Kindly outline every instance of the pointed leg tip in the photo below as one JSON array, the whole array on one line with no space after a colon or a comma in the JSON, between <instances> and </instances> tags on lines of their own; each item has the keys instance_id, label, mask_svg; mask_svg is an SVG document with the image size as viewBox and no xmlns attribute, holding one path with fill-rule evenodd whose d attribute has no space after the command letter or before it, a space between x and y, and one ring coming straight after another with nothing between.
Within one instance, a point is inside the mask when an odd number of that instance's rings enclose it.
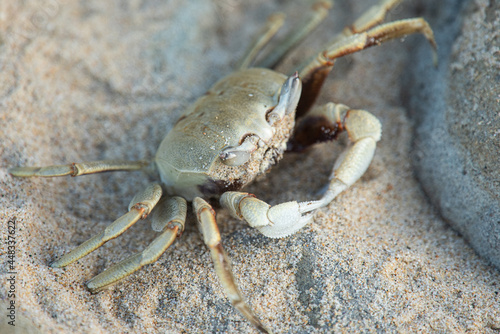
<instances>
[{"instance_id":1,"label":"pointed leg tip","mask_svg":"<svg viewBox=\"0 0 500 334\"><path fill-rule=\"evenodd\" d=\"M60 264L58 260L57 260L55 261L54 261L50 263L49 262L49 267L54 268L60 268L64 266Z\"/></svg>"},{"instance_id":2,"label":"pointed leg tip","mask_svg":"<svg viewBox=\"0 0 500 334\"><path fill-rule=\"evenodd\" d=\"M86 282L85 281L85 286L86 286L90 293L94 295L97 294L106 288L106 286L99 286L95 283L94 278L93 278Z\"/></svg>"},{"instance_id":3,"label":"pointed leg tip","mask_svg":"<svg viewBox=\"0 0 500 334\"><path fill-rule=\"evenodd\" d=\"M12 167L7 169L8 174L9 174L14 177L22 177L31 176L32 174L32 169L29 169L25 167Z\"/></svg>"},{"instance_id":4,"label":"pointed leg tip","mask_svg":"<svg viewBox=\"0 0 500 334\"><path fill-rule=\"evenodd\" d=\"M270 330L259 321L257 325L256 323L255 326L259 331L263 333L271 334L274 333Z\"/></svg>"},{"instance_id":5,"label":"pointed leg tip","mask_svg":"<svg viewBox=\"0 0 500 334\"><path fill-rule=\"evenodd\" d=\"M439 62L437 53L434 49L433 56L433 64L435 68L438 68Z\"/></svg>"}]
</instances>

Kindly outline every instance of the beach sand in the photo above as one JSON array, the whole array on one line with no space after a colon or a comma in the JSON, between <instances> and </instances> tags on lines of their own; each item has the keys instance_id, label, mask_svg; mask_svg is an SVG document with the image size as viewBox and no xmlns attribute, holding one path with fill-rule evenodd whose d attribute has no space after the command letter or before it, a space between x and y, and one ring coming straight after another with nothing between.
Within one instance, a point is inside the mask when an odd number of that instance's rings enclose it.
<instances>
[{"instance_id":1,"label":"beach sand","mask_svg":"<svg viewBox=\"0 0 500 334\"><path fill-rule=\"evenodd\" d=\"M57 1L40 4L34 2L5 4L0 50L0 116L2 127L0 142L0 199L1 241L12 231L16 241L14 267L9 269L6 243L1 243L2 286L0 296L5 306L15 299L17 328L23 323L35 333L251 333L255 331L228 302L216 276L208 250L203 243L191 216L183 236L156 262L96 296L89 293L84 283L107 267L144 248L155 236L147 220L137 223L128 232L65 269L50 269L49 264L124 214L130 200L138 190L154 180L141 173L110 173L73 178L12 178L6 168L19 165L45 165L104 159L140 159L153 157L157 146L187 105L203 94L217 79L229 73L268 14L282 9L294 23L304 11L300 2L279 6L280 1L256 1L251 4L229 0L214 2L135 2L110 4ZM406 60L416 37L412 36L339 60L317 103L333 101L372 111L383 123L383 135L370 168L360 180L317 214L309 225L289 238L270 240L218 208L218 221L239 287L262 322L276 333L389 332L499 333L500 327L500 272L486 263L441 219L426 198L414 176L411 161L412 126L401 101L401 78L409 64ZM329 176L333 163L348 141L342 138L335 142L321 144L302 154L289 154L265 176L245 189L271 204L316 198ZM292 69L365 9L370 1L360 0L347 3L338 2L329 17L312 37L279 68L285 71ZM391 12L389 20L417 16L417 7L407 2ZM15 298L8 298L10 270L15 269ZM6 323L8 310L2 305L2 334L14 329Z\"/></svg>"}]
</instances>

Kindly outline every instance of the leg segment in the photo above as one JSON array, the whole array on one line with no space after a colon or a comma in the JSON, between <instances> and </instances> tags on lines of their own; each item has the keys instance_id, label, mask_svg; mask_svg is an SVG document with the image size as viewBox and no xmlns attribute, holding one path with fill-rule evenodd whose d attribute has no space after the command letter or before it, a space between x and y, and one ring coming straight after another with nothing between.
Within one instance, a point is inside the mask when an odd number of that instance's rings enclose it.
<instances>
[{"instance_id":1,"label":"leg segment","mask_svg":"<svg viewBox=\"0 0 500 334\"><path fill-rule=\"evenodd\" d=\"M335 163L329 182L328 189L321 199L315 201L301 202L288 202L271 206L250 194L237 192L227 192L222 195L220 201L222 206L228 209L233 216L247 221L251 227L255 227L266 236L274 238L284 237L294 233L307 224L311 217L313 211L330 203L336 196L356 182L364 173L372 160L377 142L381 136L381 125L377 118L364 110L350 110L347 106L330 103L312 112L310 117L320 119L311 123L317 125L319 130L323 130L323 126L327 125L334 130L333 137L338 132L346 130L353 145L344 152ZM308 122L307 117L303 122Z\"/></svg>"},{"instance_id":2,"label":"leg segment","mask_svg":"<svg viewBox=\"0 0 500 334\"><path fill-rule=\"evenodd\" d=\"M272 51L260 62L256 66L261 67L272 68L278 64L283 57L310 34L326 17L330 8L333 6L332 1L328 0L318 0L320 1L315 1L308 12L308 17L305 18L303 22L298 24L295 28L284 40L274 47Z\"/></svg>"},{"instance_id":3,"label":"leg segment","mask_svg":"<svg viewBox=\"0 0 500 334\"><path fill-rule=\"evenodd\" d=\"M255 59L259 53L270 40L274 37L277 32L282 26L284 22L285 15L281 13L277 13L270 16L265 27L258 33L257 38L253 42L245 53L245 55L238 64L237 69L244 69L250 67L252 63Z\"/></svg>"},{"instance_id":4,"label":"leg segment","mask_svg":"<svg viewBox=\"0 0 500 334\"><path fill-rule=\"evenodd\" d=\"M104 160L103 160L102 161L98 161L78 163L74 163L66 165L55 165L43 167L17 167L11 168L7 171L12 175L18 177L30 177L34 176L43 177L51 177L71 175L72 176L77 176L109 171L128 171L141 170L148 166L150 162L141 160L137 161Z\"/></svg>"},{"instance_id":5,"label":"leg segment","mask_svg":"<svg viewBox=\"0 0 500 334\"><path fill-rule=\"evenodd\" d=\"M342 104L327 103L326 105L316 107L304 117L297 122L292 138L289 140L287 149L291 151L300 152L314 144L335 139L342 132L346 129L352 142L356 142L356 133L360 131L374 138L378 141L380 137L381 129L380 123L374 116L367 112L362 110L350 110L350 108ZM356 118L358 124L352 124ZM359 124L362 122L367 122L364 124Z\"/></svg>"},{"instance_id":6,"label":"leg segment","mask_svg":"<svg viewBox=\"0 0 500 334\"><path fill-rule=\"evenodd\" d=\"M272 68L295 46L312 32L327 15L328 11L332 5L332 1L328 0L320 0L315 2L312 6L308 17L301 23L281 42L271 50L269 54L265 56L263 60L258 63L255 67L261 67ZM269 17L267 24L258 35L247 51L245 56L240 62L237 68L242 69L250 67L252 63L265 46L275 35L284 22L285 15L280 12Z\"/></svg>"},{"instance_id":7,"label":"leg segment","mask_svg":"<svg viewBox=\"0 0 500 334\"><path fill-rule=\"evenodd\" d=\"M332 45L336 43L340 40L351 35L363 32L383 22L388 11L399 4L403 0L382 0L377 4L372 6L359 17L354 23L350 25L345 27L342 32L337 34L334 38L329 41L326 45ZM311 58L304 62L300 68L305 67L315 57L311 57ZM323 50L319 51L322 52Z\"/></svg>"},{"instance_id":8,"label":"leg segment","mask_svg":"<svg viewBox=\"0 0 500 334\"><path fill-rule=\"evenodd\" d=\"M366 31L349 36L339 40L317 55L313 60L309 62L300 70L299 74L303 82L303 92L302 97L297 108L297 117L303 116L308 111L315 101L324 82L327 76L333 68L334 60L340 57L360 51L372 46L378 45L390 40L403 37L410 34L419 33L424 35L435 50L437 47L432 30L426 21L421 18L415 18L392 22L380 25ZM436 63L437 61L437 56L434 51L434 57Z\"/></svg>"},{"instance_id":9,"label":"leg segment","mask_svg":"<svg viewBox=\"0 0 500 334\"><path fill-rule=\"evenodd\" d=\"M350 35L363 32L383 22L388 11L392 8L399 4L403 0L381 0L379 3L371 7L366 11L351 25L346 27L339 38L340 39L342 35L345 36L350 36Z\"/></svg>"},{"instance_id":10,"label":"leg segment","mask_svg":"<svg viewBox=\"0 0 500 334\"><path fill-rule=\"evenodd\" d=\"M103 231L99 234L86 241L62 257L51 264L51 266L57 268L66 266L80 259L101 246L106 242L117 237L123 233L140 219L144 219L152 210L159 200L162 194L161 186L157 184L152 184L146 188L146 189L134 196L129 206L129 212L116 220Z\"/></svg>"},{"instance_id":11,"label":"leg segment","mask_svg":"<svg viewBox=\"0 0 500 334\"><path fill-rule=\"evenodd\" d=\"M144 266L154 262L169 248L184 229L187 209L187 203L183 198L177 197L172 197L160 202L153 213L153 219L152 226L155 231L162 232L159 236L152 241L150 245L141 252L135 254L111 267L93 278L87 282L87 286L92 293L96 293L130 275Z\"/></svg>"},{"instance_id":12,"label":"leg segment","mask_svg":"<svg viewBox=\"0 0 500 334\"><path fill-rule=\"evenodd\" d=\"M248 321L252 323L259 331L266 333L270 332L264 326L245 302L242 295L237 286L233 275L230 261L221 244L221 238L215 218L215 213L209 204L201 198L198 197L193 200L193 206L204 241L210 251L214 264L215 270L228 297L236 309L240 311Z\"/></svg>"}]
</instances>

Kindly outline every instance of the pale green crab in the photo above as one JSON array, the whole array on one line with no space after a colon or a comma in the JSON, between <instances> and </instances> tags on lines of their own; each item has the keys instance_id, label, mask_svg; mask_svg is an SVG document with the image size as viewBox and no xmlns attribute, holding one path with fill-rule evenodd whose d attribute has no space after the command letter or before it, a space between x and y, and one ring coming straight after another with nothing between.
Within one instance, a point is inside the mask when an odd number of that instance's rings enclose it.
<instances>
[{"instance_id":1,"label":"pale green crab","mask_svg":"<svg viewBox=\"0 0 500 334\"><path fill-rule=\"evenodd\" d=\"M374 155L376 143L381 138L381 126L376 117L364 110L355 110L341 104L330 103L312 108L324 81L332 69L335 59L393 39L416 33L422 33L436 50L436 45L431 28L421 17L381 24L388 10L401 0L381 0L330 42L325 49L288 76L270 69L284 57L286 53L305 37L325 18L332 2L316 1L309 12L309 19L295 29L254 67L249 68L261 50L273 37L284 22L283 14L273 15L241 61L238 70L217 82L208 92L188 108L162 142L153 161L99 161L40 167L15 167L8 171L14 176L22 177L39 176L48 177L68 175L74 176L109 171L147 169L153 167L159 174L162 183L151 184L133 198L126 213L102 231L50 265L57 268L69 265L125 232L130 226L152 213L152 229L161 233L146 249L109 268L90 280L87 285L91 292L97 292L157 260L183 232L187 213L187 202L191 202L204 240L211 253L216 272L231 302L256 328L264 332L269 332L244 301L231 271L230 261L223 249L214 211L205 199L219 197L221 206L227 209L233 217L244 220L268 237L275 238L285 237L296 232L309 222L315 210L328 204L340 193L356 182L367 169ZM338 159L334 166L327 189L319 200L300 202L293 201L271 206L252 195L238 191L280 160L286 149L300 151L315 143L334 139L341 131L346 131L352 144Z\"/></svg>"}]
</instances>

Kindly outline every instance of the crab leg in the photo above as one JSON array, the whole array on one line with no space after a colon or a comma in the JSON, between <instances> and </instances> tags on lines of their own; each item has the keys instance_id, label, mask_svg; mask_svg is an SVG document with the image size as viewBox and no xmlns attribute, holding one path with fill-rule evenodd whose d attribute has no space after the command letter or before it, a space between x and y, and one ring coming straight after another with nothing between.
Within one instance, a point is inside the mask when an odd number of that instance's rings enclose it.
<instances>
[{"instance_id":1,"label":"crab leg","mask_svg":"<svg viewBox=\"0 0 500 334\"><path fill-rule=\"evenodd\" d=\"M388 11L399 4L403 0L380 0L379 4L374 5L367 10L357 19L352 24L345 27L342 32L338 33L326 45L332 45L338 42L338 41L351 35L363 32L383 22ZM315 58L310 56L299 68L303 68L310 62ZM321 50L316 53L322 52L324 50Z\"/></svg>"},{"instance_id":2,"label":"crab leg","mask_svg":"<svg viewBox=\"0 0 500 334\"><path fill-rule=\"evenodd\" d=\"M114 265L105 271L96 276L87 282L87 287L92 293L96 293L130 275L141 268L145 265L155 262L172 244L175 240L179 229L179 226L175 226L171 229L167 229L154 239L148 247L141 252L133 255L130 257Z\"/></svg>"},{"instance_id":3,"label":"crab leg","mask_svg":"<svg viewBox=\"0 0 500 334\"><path fill-rule=\"evenodd\" d=\"M274 37L277 32L282 26L284 22L285 15L281 13L275 13L269 17L266 26L258 33L257 37L250 46L248 50L245 52L245 56L241 60L236 68L239 69L244 69L250 67L251 63L254 61L258 54L269 41Z\"/></svg>"},{"instance_id":4,"label":"crab leg","mask_svg":"<svg viewBox=\"0 0 500 334\"><path fill-rule=\"evenodd\" d=\"M159 200L162 194L162 189L160 185L156 184L152 184L134 196L129 206L129 212L117 219L102 232L83 243L50 265L57 268L66 266L80 259L101 246L106 242L117 237L123 233L140 219L144 219L152 210Z\"/></svg>"},{"instance_id":5,"label":"crab leg","mask_svg":"<svg viewBox=\"0 0 500 334\"><path fill-rule=\"evenodd\" d=\"M124 278L130 275L144 266L154 262L169 248L184 229L187 209L187 203L183 198L177 197L172 197L160 202L153 213L153 221L152 226L155 231L162 233L156 238L141 252L135 254L111 267L93 278L87 282L87 287L94 293L98 292Z\"/></svg>"},{"instance_id":6,"label":"crab leg","mask_svg":"<svg viewBox=\"0 0 500 334\"><path fill-rule=\"evenodd\" d=\"M314 144L335 139L342 131L347 130L350 136L352 135L352 128L359 128L363 126L366 128L375 126L375 129L371 136L378 138L377 132L381 131L379 121L372 115L366 111L358 110L351 110L346 106L341 104L328 103L324 105L315 107L305 116L298 121L295 127L294 133L287 144L287 149L290 151L300 152ZM352 115L365 113L364 120L368 123L365 125L360 124L355 126L349 125L348 129L346 123L351 122ZM346 116L349 111L349 118Z\"/></svg>"},{"instance_id":7,"label":"crab leg","mask_svg":"<svg viewBox=\"0 0 500 334\"><path fill-rule=\"evenodd\" d=\"M230 260L224 250L221 243L221 238L215 218L215 213L211 206L203 199L196 197L193 201L194 210L199 224L199 228L205 243L209 249L214 263L215 270L227 295L234 307L240 311L246 319L250 322L259 330L265 333L270 333L268 331L245 302L241 293L238 288L233 275Z\"/></svg>"},{"instance_id":8,"label":"crab leg","mask_svg":"<svg viewBox=\"0 0 500 334\"><path fill-rule=\"evenodd\" d=\"M75 163L64 165L56 165L41 167L17 167L11 168L7 171L14 176L19 177L30 177L34 176L43 177L51 177L71 175L72 176L77 176L109 171L129 171L140 170L148 166L150 162L141 160L137 161L104 160L103 160L102 161L98 161Z\"/></svg>"},{"instance_id":9,"label":"crab leg","mask_svg":"<svg viewBox=\"0 0 500 334\"><path fill-rule=\"evenodd\" d=\"M329 124L337 132L346 130L353 145L345 151L335 163L328 187L322 198L316 201L300 202L293 201L272 206L256 198L252 194L237 192L226 192L220 197L220 202L223 207L227 208L232 216L247 221L250 226L257 228L260 232L269 237L276 238L285 237L294 233L307 224L311 217L313 211L328 204L340 193L357 181L364 173L372 160L377 142L381 136L381 125L376 117L364 110L352 110L343 105L330 103L312 113L311 118L316 117L325 118L317 123L319 128L324 129L325 124Z\"/></svg>"},{"instance_id":10,"label":"crab leg","mask_svg":"<svg viewBox=\"0 0 500 334\"><path fill-rule=\"evenodd\" d=\"M308 17L305 18L303 22L298 24L294 30L281 42L273 48L273 49L262 61L258 63L256 67L261 67L272 68L290 51L299 43L303 40L327 17L329 10L333 6L333 1L327 0L321 0L313 3L313 4L308 12Z\"/></svg>"},{"instance_id":11,"label":"crab leg","mask_svg":"<svg viewBox=\"0 0 500 334\"><path fill-rule=\"evenodd\" d=\"M303 92L302 97L297 108L297 117L304 115L310 108L316 99L325 79L332 69L334 64L334 60L340 57L357 52L372 46L378 45L390 40L403 37L409 34L420 33L424 35L434 49L434 61L437 62L437 55L435 51L437 47L432 30L427 22L421 18L415 18L396 21L380 25L366 31L346 37L329 46L326 50L320 53L300 70L299 74L302 79L303 85Z\"/></svg>"},{"instance_id":12,"label":"crab leg","mask_svg":"<svg viewBox=\"0 0 500 334\"><path fill-rule=\"evenodd\" d=\"M359 17L352 25L345 27L341 34L337 35L335 39L330 42L331 45L336 42L340 39L354 34L363 32L383 22L388 11L392 8L398 5L402 0L382 0L377 4L372 6Z\"/></svg>"}]
</instances>

